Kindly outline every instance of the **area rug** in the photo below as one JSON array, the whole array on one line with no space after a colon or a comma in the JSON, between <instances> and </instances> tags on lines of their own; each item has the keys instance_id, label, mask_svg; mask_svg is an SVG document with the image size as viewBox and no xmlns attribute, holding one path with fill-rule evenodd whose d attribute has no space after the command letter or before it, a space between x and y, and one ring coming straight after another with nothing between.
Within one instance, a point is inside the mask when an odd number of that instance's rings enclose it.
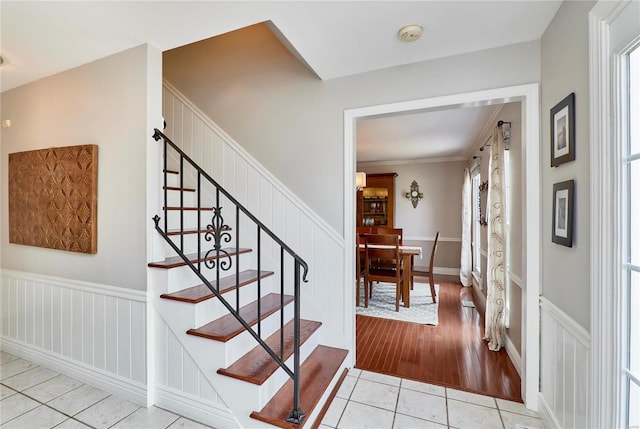
<instances>
[{"instance_id":1,"label":"area rug","mask_svg":"<svg viewBox=\"0 0 640 429\"><path fill-rule=\"evenodd\" d=\"M395 312L395 299L396 287L394 283L380 283L374 285L373 292L373 296L369 299L368 308L364 308L364 285L361 283L361 299L360 306L356 306L356 314L368 316L398 320L422 324L434 325L438 325L438 300L437 296L439 285L435 283L436 297L436 303L432 303L431 293L429 285L422 283L414 283L414 290L410 290L410 308L405 308L401 302L399 312Z\"/></svg>"}]
</instances>

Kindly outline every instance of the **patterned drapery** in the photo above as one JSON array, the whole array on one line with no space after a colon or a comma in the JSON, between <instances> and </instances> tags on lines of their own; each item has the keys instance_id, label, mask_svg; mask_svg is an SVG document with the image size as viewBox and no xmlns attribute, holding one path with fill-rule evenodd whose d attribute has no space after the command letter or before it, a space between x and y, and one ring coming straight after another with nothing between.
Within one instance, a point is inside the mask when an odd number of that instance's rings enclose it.
<instances>
[{"instance_id":1,"label":"patterned drapery","mask_svg":"<svg viewBox=\"0 0 640 429\"><path fill-rule=\"evenodd\" d=\"M472 257L471 250L471 228L472 224L471 199L471 183L470 172L468 168L465 168L464 173L462 196L462 233L460 271L460 280L463 286L471 286Z\"/></svg>"},{"instance_id":2,"label":"patterned drapery","mask_svg":"<svg viewBox=\"0 0 640 429\"><path fill-rule=\"evenodd\" d=\"M504 203L505 199L504 178L504 144L499 127L494 130L493 141L490 149L489 172L489 185L487 201L488 217L488 243L487 292L485 322L485 339L488 343L489 350L499 351L503 345L505 334L505 294L506 280L505 253L506 249L505 224L505 210Z\"/></svg>"}]
</instances>

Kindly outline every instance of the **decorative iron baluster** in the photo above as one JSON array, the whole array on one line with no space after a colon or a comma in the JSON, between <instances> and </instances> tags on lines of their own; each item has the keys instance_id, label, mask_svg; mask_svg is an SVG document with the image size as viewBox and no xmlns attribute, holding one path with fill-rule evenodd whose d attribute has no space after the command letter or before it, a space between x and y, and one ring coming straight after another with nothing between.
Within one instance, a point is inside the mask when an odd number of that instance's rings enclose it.
<instances>
[{"instance_id":1,"label":"decorative iron baluster","mask_svg":"<svg viewBox=\"0 0 640 429\"><path fill-rule=\"evenodd\" d=\"M231 241L231 237L228 225L224 224L224 219L221 213L223 207L213 207L213 214L211 224L207 224L207 231L205 234L205 241L213 241L213 248L207 251L204 260L205 266L210 269L218 268L218 270L227 271L231 268L232 264L231 256L228 251L222 248L222 242L227 243ZM220 254L223 254L225 259L220 260ZM217 279L218 287L219 289L219 276ZM215 251L215 257L212 255Z\"/></svg>"}]
</instances>

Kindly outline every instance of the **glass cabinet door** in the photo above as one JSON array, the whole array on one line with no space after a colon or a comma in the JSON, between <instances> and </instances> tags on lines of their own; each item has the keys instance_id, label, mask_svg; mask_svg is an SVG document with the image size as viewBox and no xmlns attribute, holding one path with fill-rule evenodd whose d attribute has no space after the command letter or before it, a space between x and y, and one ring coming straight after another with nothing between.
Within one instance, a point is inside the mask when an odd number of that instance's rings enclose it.
<instances>
[{"instance_id":1,"label":"glass cabinet door","mask_svg":"<svg viewBox=\"0 0 640 429\"><path fill-rule=\"evenodd\" d=\"M368 187L363 190L363 219L362 221L364 226L373 226L388 225L388 188L380 188Z\"/></svg>"}]
</instances>

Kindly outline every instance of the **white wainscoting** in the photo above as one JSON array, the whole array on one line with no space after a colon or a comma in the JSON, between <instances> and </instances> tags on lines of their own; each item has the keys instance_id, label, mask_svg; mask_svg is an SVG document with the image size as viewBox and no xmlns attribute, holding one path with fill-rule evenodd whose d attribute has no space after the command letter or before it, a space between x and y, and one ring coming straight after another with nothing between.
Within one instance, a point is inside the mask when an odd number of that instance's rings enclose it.
<instances>
[{"instance_id":1,"label":"white wainscoting","mask_svg":"<svg viewBox=\"0 0 640 429\"><path fill-rule=\"evenodd\" d=\"M146 338L146 322L147 300L145 292L92 283L3 269L0 273L1 321L1 345L3 350L130 400L141 405L148 405Z\"/></svg>"},{"instance_id":2,"label":"white wainscoting","mask_svg":"<svg viewBox=\"0 0 640 429\"><path fill-rule=\"evenodd\" d=\"M587 331L565 313L547 299L540 297L541 325L541 382L539 398L540 411L547 427L552 428L589 428L588 407L588 400L590 383L589 370L589 361L591 338Z\"/></svg>"},{"instance_id":3,"label":"white wainscoting","mask_svg":"<svg viewBox=\"0 0 640 429\"><path fill-rule=\"evenodd\" d=\"M217 428L238 428L239 424L210 383L159 314L156 313L155 318L155 398L156 405L195 420Z\"/></svg>"},{"instance_id":4,"label":"white wainscoting","mask_svg":"<svg viewBox=\"0 0 640 429\"><path fill-rule=\"evenodd\" d=\"M169 83L165 81L163 93L163 114L167 124L165 134L219 183L304 259L309 265L308 283L302 283L302 316L323 322L327 334L323 342L328 345L354 350L353 340L354 324L353 309L340 304L351 291L346 291L344 286L346 252L344 238L316 214L301 200L260 164L236 142ZM347 360L353 363L353 356Z\"/></svg>"}]
</instances>

